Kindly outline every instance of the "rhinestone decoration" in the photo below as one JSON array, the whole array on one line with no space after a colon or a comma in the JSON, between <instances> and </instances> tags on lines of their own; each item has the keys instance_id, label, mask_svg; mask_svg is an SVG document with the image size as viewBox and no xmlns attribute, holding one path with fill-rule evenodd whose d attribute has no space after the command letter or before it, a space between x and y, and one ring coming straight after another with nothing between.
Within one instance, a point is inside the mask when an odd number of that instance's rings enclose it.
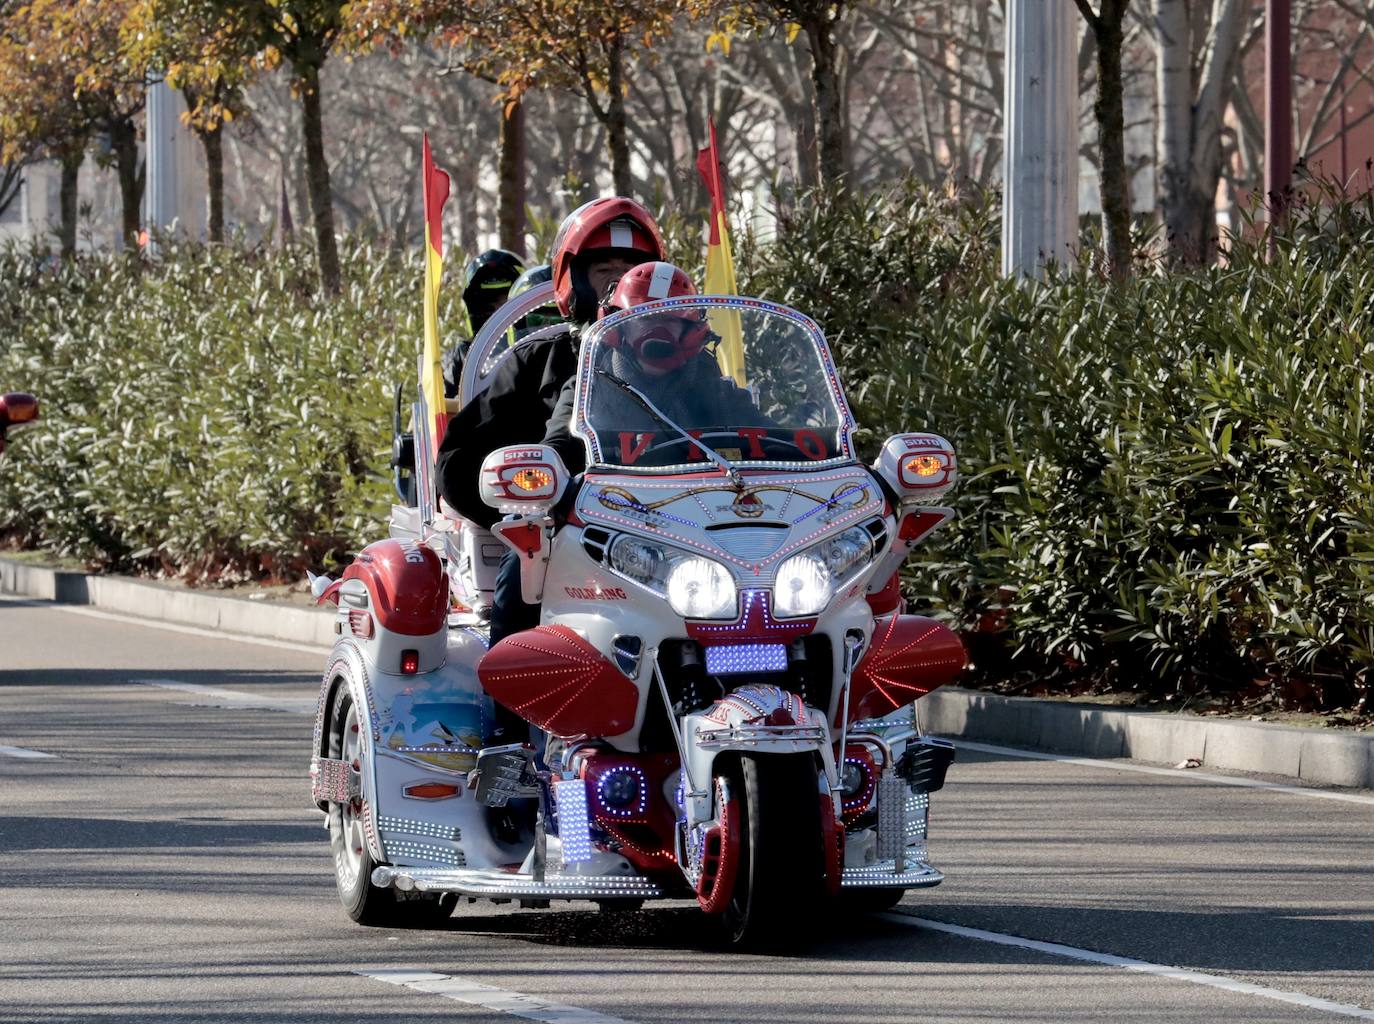
<instances>
[{"instance_id":1,"label":"rhinestone decoration","mask_svg":"<svg viewBox=\"0 0 1374 1024\"><path fill-rule=\"evenodd\" d=\"M416 835L456 842L461 842L461 831L458 827L418 820L387 816L378 816L378 826L383 832Z\"/></svg>"},{"instance_id":2,"label":"rhinestone decoration","mask_svg":"<svg viewBox=\"0 0 1374 1024\"><path fill-rule=\"evenodd\" d=\"M465 866L465 859L462 852L430 845L401 840L392 840L387 843L387 849L392 856L407 857L460 867Z\"/></svg>"}]
</instances>

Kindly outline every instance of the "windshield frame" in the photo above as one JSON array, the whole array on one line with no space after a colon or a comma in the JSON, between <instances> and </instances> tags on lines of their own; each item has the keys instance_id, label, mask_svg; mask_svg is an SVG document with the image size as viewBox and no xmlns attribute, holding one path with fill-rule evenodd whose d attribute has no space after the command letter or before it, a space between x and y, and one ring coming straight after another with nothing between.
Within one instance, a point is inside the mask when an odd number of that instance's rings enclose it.
<instances>
[{"instance_id":1,"label":"windshield frame","mask_svg":"<svg viewBox=\"0 0 1374 1024\"><path fill-rule=\"evenodd\" d=\"M528 341L568 332L571 328L565 323L543 326L522 337L492 358L490 353L505 335L506 331L532 311L556 302L555 285L550 281L537 285L499 307L472 339L462 372L459 396L461 404L466 404L487 388L500 365L517 349Z\"/></svg>"},{"instance_id":2,"label":"windshield frame","mask_svg":"<svg viewBox=\"0 0 1374 1024\"><path fill-rule=\"evenodd\" d=\"M587 330L580 344L578 374L575 389L572 433L582 441L586 450L588 467L613 472L648 476L682 473L700 474L704 468L702 461L650 466L627 466L603 460L600 443L588 420L587 399L602 335L617 325L667 309L684 306L713 307L765 313L782 317L803 330L816 348L827 378L828 389L839 416L838 436L839 450L832 458L814 461L756 460L741 461L727 460L730 465L746 470L824 470L856 462L852 438L855 422L840 382L834 360L823 333L812 319L792 308L756 298L728 295L693 295L660 300L639 305L615 313ZM613 386L602 381L597 387Z\"/></svg>"}]
</instances>

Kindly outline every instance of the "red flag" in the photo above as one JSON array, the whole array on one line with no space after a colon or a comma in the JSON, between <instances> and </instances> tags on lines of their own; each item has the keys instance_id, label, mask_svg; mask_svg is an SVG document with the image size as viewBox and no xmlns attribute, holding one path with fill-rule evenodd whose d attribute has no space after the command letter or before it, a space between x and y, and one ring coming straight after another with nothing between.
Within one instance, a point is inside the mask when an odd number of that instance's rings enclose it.
<instances>
[{"instance_id":1,"label":"red flag","mask_svg":"<svg viewBox=\"0 0 1374 1024\"><path fill-rule=\"evenodd\" d=\"M725 214L724 191L714 121L713 117L708 119L709 129L709 143L707 147L699 151L697 157L697 167L710 197L711 209L708 245L715 246L720 244L720 226Z\"/></svg>"},{"instance_id":2,"label":"red flag","mask_svg":"<svg viewBox=\"0 0 1374 1024\"><path fill-rule=\"evenodd\" d=\"M432 460L442 440L447 421L442 365L443 354L438 331L438 307L442 268L443 239L442 210L449 196L450 182L448 174L434 165L428 138L425 134L422 146L422 186L425 222L424 343L421 388L429 415L431 451L425 455Z\"/></svg>"}]
</instances>

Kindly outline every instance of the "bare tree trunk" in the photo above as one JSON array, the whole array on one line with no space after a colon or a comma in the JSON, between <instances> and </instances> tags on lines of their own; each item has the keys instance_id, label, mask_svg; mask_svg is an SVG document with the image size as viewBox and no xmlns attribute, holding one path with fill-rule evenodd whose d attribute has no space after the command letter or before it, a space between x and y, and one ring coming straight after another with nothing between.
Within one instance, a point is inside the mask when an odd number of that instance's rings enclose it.
<instances>
[{"instance_id":1,"label":"bare tree trunk","mask_svg":"<svg viewBox=\"0 0 1374 1024\"><path fill-rule=\"evenodd\" d=\"M73 257L76 252L79 170L84 160L84 148L62 158L59 200L60 212L59 240L62 257Z\"/></svg>"},{"instance_id":2,"label":"bare tree trunk","mask_svg":"<svg viewBox=\"0 0 1374 1024\"><path fill-rule=\"evenodd\" d=\"M1187 0L1155 0L1156 78L1158 109L1157 149L1159 162L1159 197L1169 250L1173 260L1186 263L1197 262L1200 257L1199 232L1192 218L1187 199L1191 148L1192 101L1191 60L1191 30Z\"/></svg>"},{"instance_id":3,"label":"bare tree trunk","mask_svg":"<svg viewBox=\"0 0 1374 1024\"><path fill-rule=\"evenodd\" d=\"M1123 23L1129 0L1102 0L1098 14L1091 17L1091 10L1083 4L1096 44L1098 82L1094 108L1099 144L1099 185L1105 251L1110 275L1118 280L1128 277L1132 270L1131 215L1128 177L1125 162L1122 67Z\"/></svg>"},{"instance_id":4,"label":"bare tree trunk","mask_svg":"<svg viewBox=\"0 0 1374 1024\"><path fill-rule=\"evenodd\" d=\"M501 125L498 212L500 246L523 257L525 253L526 212L526 160L525 107L518 100L507 106Z\"/></svg>"},{"instance_id":5,"label":"bare tree trunk","mask_svg":"<svg viewBox=\"0 0 1374 1024\"><path fill-rule=\"evenodd\" d=\"M467 260L476 256L478 251L477 201L481 171L480 165L474 161L460 161L453 170L453 196L457 204L459 245L462 251L462 259Z\"/></svg>"},{"instance_id":6,"label":"bare tree trunk","mask_svg":"<svg viewBox=\"0 0 1374 1024\"><path fill-rule=\"evenodd\" d=\"M623 41L617 36L610 41L607 88L609 92L605 125L612 159L612 173L614 190L618 195L631 196L633 191L624 92L623 61Z\"/></svg>"},{"instance_id":7,"label":"bare tree trunk","mask_svg":"<svg viewBox=\"0 0 1374 1024\"><path fill-rule=\"evenodd\" d=\"M19 163L0 165L0 215L1 217L19 195L23 185L23 165Z\"/></svg>"},{"instance_id":8,"label":"bare tree trunk","mask_svg":"<svg viewBox=\"0 0 1374 1024\"><path fill-rule=\"evenodd\" d=\"M121 237L124 245L137 246L141 220L140 209L144 181L138 158L137 130L132 120L118 119L109 124L109 136L112 149L115 155L118 180L121 198Z\"/></svg>"},{"instance_id":9,"label":"bare tree trunk","mask_svg":"<svg viewBox=\"0 0 1374 1024\"><path fill-rule=\"evenodd\" d=\"M815 127L817 136L816 167L819 180L825 183L840 182L848 172L848 149L845 131L838 67L838 47L827 7L823 5L820 11L804 25L810 45L812 64L813 101L815 109Z\"/></svg>"},{"instance_id":10,"label":"bare tree trunk","mask_svg":"<svg viewBox=\"0 0 1374 1024\"><path fill-rule=\"evenodd\" d=\"M1239 51L1242 18L1248 6L1241 0L1213 0L1209 31L1195 33L1187 0L1155 0L1154 30L1157 53L1158 145L1160 202L1171 259L1180 264L1194 265L1211 262L1217 247L1214 200L1222 169L1222 122L1234 88L1235 67ZM1205 50L1195 54L1195 44Z\"/></svg>"},{"instance_id":11,"label":"bare tree trunk","mask_svg":"<svg viewBox=\"0 0 1374 1024\"><path fill-rule=\"evenodd\" d=\"M329 295L336 295L341 290L341 272L335 233L329 169L323 146L319 64L296 67L296 71L300 82L302 118L307 170L307 182L313 217L322 289Z\"/></svg>"},{"instance_id":12,"label":"bare tree trunk","mask_svg":"<svg viewBox=\"0 0 1374 1024\"><path fill-rule=\"evenodd\" d=\"M218 126L198 132L204 151L207 167L208 216L207 235L209 242L218 244L224 242L224 168L222 127Z\"/></svg>"}]
</instances>

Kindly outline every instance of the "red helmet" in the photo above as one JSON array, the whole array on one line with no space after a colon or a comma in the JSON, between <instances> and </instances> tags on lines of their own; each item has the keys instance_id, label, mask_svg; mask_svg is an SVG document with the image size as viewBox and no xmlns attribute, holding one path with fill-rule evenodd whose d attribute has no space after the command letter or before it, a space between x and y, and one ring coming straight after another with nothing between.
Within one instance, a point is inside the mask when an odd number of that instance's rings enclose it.
<instances>
[{"instance_id":1,"label":"red helmet","mask_svg":"<svg viewBox=\"0 0 1374 1024\"><path fill-rule=\"evenodd\" d=\"M552 271L558 308L562 315L577 322L588 323L595 319L599 296L594 294L586 277L586 266L592 254L617 255L642 261L663 259L663 244L655 218L640 204L626 197L609 197L588 202L568 216L560 227L553 244Z\"/></svg>"},{"instance_id":2,"label":"red helmet","mask_svg":"<svg viewBox=\"0 0 1374 1024\"><path fill-rule=\"evenodd\" d=\"M610 329L601 340L610 348L630 347L639 363L661 370L669 370L681 367L705 347L710 331L703 311L698 307L666 309L641 321ZM621 278L609 299L600 307L599 320L629 308L662 299L697 295L697 290L686 272L666 262L656 261L641 264L626 272ZM665 322L668 317L685 322L676 336Z\"/></svg>"}]
</instances>

